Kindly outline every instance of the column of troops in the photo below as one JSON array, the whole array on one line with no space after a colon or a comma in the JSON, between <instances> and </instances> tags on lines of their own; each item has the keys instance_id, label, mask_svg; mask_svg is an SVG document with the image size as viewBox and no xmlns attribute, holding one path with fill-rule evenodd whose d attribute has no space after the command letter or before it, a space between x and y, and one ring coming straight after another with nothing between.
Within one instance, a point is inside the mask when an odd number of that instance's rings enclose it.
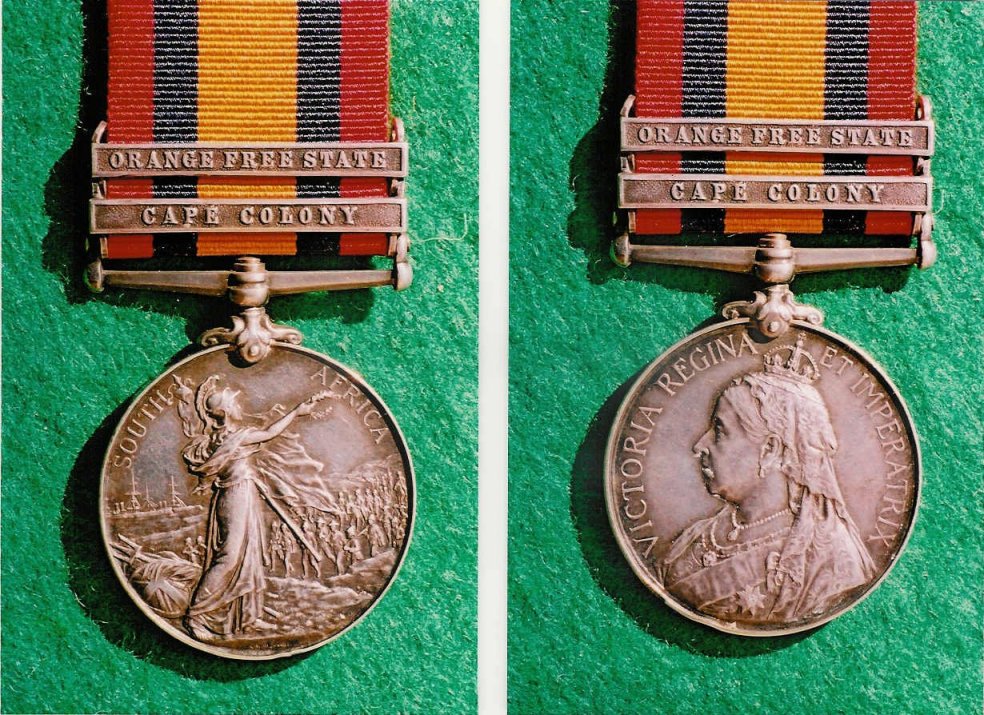
<instances>
[{"instance_id":1,"label":"column of troops","mask_svg":"<svg viewBox=\"0 0 984 715\"><path fill-rule=\"evenodd\" d=\"M346 574L358 563L389 550L402 547L407 516L407 497L404 481L399 475L388 484L377 484L358 488L351 492L340 492L329 499L330 506L327 510L311 507L292 509L297 519L294 525L305 537L302 542L287 523L279 520L273 523L267 544L266 565L274 575L319 579ZM321 553L320 561L303 542L313 545Z\"/></svg>"}]
</instances>

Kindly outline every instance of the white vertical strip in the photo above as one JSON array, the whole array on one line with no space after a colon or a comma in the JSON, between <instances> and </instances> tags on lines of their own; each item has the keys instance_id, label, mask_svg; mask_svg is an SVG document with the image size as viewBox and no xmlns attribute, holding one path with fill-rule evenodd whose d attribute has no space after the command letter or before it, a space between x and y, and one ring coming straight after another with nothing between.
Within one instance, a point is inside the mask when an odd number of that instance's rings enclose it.
<instances>
[{"instance_id":1,"label":"white vertical strip","mask_svg":"<svg viewBox=\"0 0 984 715\"><path fill-rule=\"evenodd\" d=\"M509 128L510 2L503 0L482 0L480 4L480 99L479 342L479 453L478 638L478 702L480 715L499 715L507 711L507 525L508 295L509 267L508 234L509 219Z\"/></svg>"}]
</instances>

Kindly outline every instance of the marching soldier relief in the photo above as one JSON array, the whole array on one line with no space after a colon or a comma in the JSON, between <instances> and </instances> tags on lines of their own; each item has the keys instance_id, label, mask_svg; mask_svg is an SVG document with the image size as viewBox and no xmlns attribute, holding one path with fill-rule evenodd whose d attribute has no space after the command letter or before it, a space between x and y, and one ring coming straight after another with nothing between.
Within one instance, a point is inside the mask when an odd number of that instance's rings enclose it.
<instances>
[{"instance_id":1,"label":"marching soldier relief","mask_svg":"<svg viewBox=\"0 0 984 715\"><path fill-rule=\"evenodd\" d=\"M722 321L685 338L644 369L617 413L605 455L605 493L611 522L620 546L636 575L673 610L697 622L737 635L768 636L799 632L826 623L854 606L884 580L909 538L918 502L920 477L919 448L910 416L898 392L871 357L845 339L825 329L821 311L797 302L789 285L797 273L885 266L930 266L933 262L930 161L934 140L929 101L914 94L915 2L788 2L777 18L755 3L725 1L712 13L701 3L639 1L636 93L623 107L619 207L627 212L625 230L612 247L616 263L651 262L754 274L764 286L750 300L726 304ZM752 235L751 245L677 245L638 239L683 233ZM871 248L838 247L837 237L852 234L879 237ZM829 245L799 248L799 234L827 234Z\"/></svg>"},{"instance_id":2,"label":"marching soldier relief","mask_svg":"<svg viewBox=\"0 0 984 715\"><path fill-rule=\"evenodd\" d=\"M94 134L89 285L95 290L130 287L226 298L238 309L231 328L210 329L198 340L205 349L168 368L131 404L113 436L103 465L100 495L103 537L114 569L128 595L151 620L176 639L203 651L234 659L271 659L314 649L358 622L383 595L399 570L410 536L415 505L413 470L406 444L388 408L358 374L338 362L302 347L299 331L274 323L264 308L270 296L387 286L403 289L411 284L403 180L407 173L407 147L388 107L388 3L384 0L271 3L260 19L231 3L211 7L207 19L199 3L111 0L109 119ZM262 256L382 256L393 261L387 269L268 270ZM145 270L141 258L225 256L230 265L220 270ZM216 37L238 33L261 41L216 44ZM343 43L359 51L341 57L331 49ZM218 45L230 56L213 56Z\"/></svg>"}]
</instances>

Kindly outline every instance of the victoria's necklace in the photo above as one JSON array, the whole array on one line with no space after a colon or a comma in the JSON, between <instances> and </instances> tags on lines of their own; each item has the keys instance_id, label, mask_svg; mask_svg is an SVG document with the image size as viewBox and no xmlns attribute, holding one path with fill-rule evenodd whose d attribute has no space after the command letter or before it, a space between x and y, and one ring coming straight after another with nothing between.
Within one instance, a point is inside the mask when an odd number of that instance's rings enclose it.
<instances>
[{"instance_id":1,"label":"victoria's necklace","mask_svg":"<svg viewBox=\"0 0 984 715\"><path fill-rule=\"evenodd\" d=\"M741 532L745 530L766 524L788 513L792 513L790 509L787 507L768 516L746 524L740 524L737 520L737 509L731 510L731 521L733 528L727 535L727 539L732 542L736 541Z\"/></svg>"}]
</instances>

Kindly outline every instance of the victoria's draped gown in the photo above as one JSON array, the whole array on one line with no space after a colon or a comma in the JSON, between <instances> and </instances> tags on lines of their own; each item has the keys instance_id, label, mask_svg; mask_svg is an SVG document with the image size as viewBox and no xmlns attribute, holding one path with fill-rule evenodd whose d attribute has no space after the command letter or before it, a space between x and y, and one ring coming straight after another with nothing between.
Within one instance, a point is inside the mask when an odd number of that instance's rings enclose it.
<instances>
[{"instance_id":1,"label":"victoria's draped gown","mask_svg":"<svg viewBox=\"0 0 984 715\"><path fill-rule=\"evenodd\" d=\"M732 527L733 506L727 505L711 517L694 522L676 537L660 565L664 586L674 595L713 617L730 621L770 623L779 620L791 621L821 613L835 605L848 592L868 582L874 571L874 565L852 521L842 506L817 495L806 494L792 527L779 524L765 534L749 539L740 538L734 543L714 534L727 534Z\"/></svg>"}]
</instances>

